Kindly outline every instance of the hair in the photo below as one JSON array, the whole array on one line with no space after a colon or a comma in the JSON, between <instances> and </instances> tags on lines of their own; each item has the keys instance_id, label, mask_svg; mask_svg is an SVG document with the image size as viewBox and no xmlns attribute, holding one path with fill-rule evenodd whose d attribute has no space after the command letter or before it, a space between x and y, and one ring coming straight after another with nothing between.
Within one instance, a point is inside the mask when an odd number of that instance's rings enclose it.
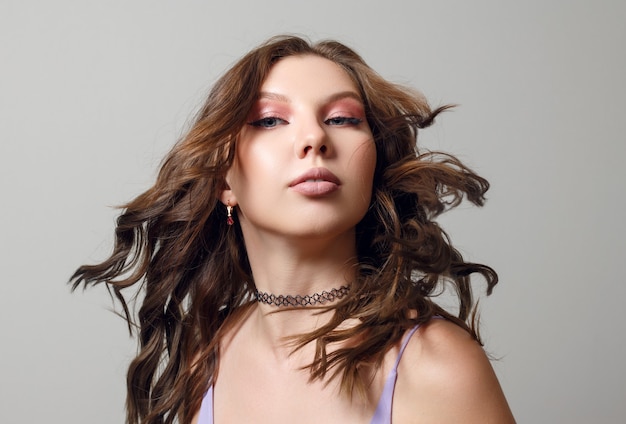
<instances>
[{"instance_id":1,"label":"hair","mask_svg":"<svg viewBox=\"0 0 626 424\"><path fill-rule=\"evenodd\" d=\"M155 185L125 205L116 223L114 252L100 264L80 266L70 279L73 289L104 283L120 302L130 328L139 327L139 352L128 369L127 423L188 423L217 372L221 336L255 300L255 288L239 225L225 226L226 214L217 197L225 186L225 175L233 161L237 137L272 65L286 56L316 55L343 67L360 92L376 147L377 156L371 205L356 230L359 270L348 296L326 307L334 312L328 324L308 334L294 336L295 349L314 341L317 353L309 367L312 379L341 378L341 388L351 394L366 387L358 368L364 364L380 364L385 353L399 340L407 329L439 315L464 328L480 343L470 275L476 272L485 278L487 295L497 282L497 275L489 266L466 262L434 220L439 214L459 204L464 198L481 207L490 184L451 155L420 151L415 143L419 130L430 126L438 114L451 106L431 109L423 96L414 90L388 82L371 69L357 53L337 41L324 41L314 44L295 36L278 36L249 52L217 81L187 134L182 137L163 160ZM437 305L432 298L441 293L445 284L454 287L459 306L454 314ZM142 297L137 314L132 312L123 290L137 284ZM359 342L327 353L327 344L349 339ZM352 317L359 324L348 329L338 329L339 324Z\"/></svg>"}]
</instances>

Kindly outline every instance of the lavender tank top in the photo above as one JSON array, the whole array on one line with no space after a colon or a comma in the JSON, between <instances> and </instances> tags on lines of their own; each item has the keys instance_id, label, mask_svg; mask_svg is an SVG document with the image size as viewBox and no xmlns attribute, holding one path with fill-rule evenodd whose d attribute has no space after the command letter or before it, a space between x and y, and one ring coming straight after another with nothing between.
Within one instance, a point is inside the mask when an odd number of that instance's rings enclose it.
<instances>
[{"instance_id":1,"label":"lavender tank top","mask_svg":"<svg viewBox=\"0 0 626 424\"><path fill-rule=\"evenodd\" d=\"M397 369L404 351L411 337L419 327L419 324L408 331L403 340L397 357L394 365L387 378L380 398L376 410L369 424L391 424L392 403L395 386L397 378ZM213 417L213 386L211 386L203 398L199 415L199 424L214 424Z\"/></svg>"}]
</instances>

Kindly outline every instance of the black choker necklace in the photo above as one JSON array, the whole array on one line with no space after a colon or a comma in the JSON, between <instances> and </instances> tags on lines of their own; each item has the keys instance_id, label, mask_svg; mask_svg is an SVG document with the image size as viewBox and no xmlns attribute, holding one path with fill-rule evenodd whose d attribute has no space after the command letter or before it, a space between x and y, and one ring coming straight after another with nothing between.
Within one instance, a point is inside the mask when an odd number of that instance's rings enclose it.
<instances>
[{"instance_id":1,"label":"black choker necklace","mask_svg":"<svg viewBox=\"0 0 626 424\"><path fill-rule=\"evenodd\" d=\"M342 298L348 294L349 290L349 286L342 286L338 288L334 288L329 291L324 291L310 295L301 296L299 295L294 296L290 295L285 296L281 295L277 296L273 294L257 291L255 295L258 302L279 307L299 307L312 306L334 301Z\"/></svg>"}]
</instances>

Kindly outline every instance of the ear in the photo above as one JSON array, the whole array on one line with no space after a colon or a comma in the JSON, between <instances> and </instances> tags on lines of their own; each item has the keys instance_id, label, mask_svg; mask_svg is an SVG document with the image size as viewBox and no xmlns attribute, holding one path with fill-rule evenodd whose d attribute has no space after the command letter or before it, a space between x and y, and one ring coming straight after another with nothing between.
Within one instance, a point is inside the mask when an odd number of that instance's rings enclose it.
<instances>
[{"instance_id":1,"label":"ear","mask_svg":"<svg viewBox=\"0 0 626 424\"><path fill-rule=\"evenodd\" d=\"M225 205L229 205L233 207L237 205L237 200L236 196L230 188L231 187L228 187L223 190L222 191L219 196L219 200Z\"/></svg>"},{"instance_id":2,"label":"ear","mask_svg":"<svg viewBox=\"0 0 626 424\"><path fill-rule=\"evenodd\" d=\"M223 180L222 179L221 185L222 190L218 196L218 198L224 206L230 205L230 206L234 207L238 204L236 196L231 187L229 183L230 176L232 168L232 166L226 173Z\"/></svg>"}]
</instances>

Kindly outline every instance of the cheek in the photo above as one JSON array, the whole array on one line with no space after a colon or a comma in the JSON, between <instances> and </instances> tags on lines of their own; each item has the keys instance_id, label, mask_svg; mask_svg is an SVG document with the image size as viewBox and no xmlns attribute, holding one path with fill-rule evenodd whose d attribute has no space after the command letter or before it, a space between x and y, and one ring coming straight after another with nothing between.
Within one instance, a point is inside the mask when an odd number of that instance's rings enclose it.
<instances>
[{"instance_id":1,"label":"cheek","mask_svg":"<svg viewBox=\"0 0 626 424\"><path fill-rule=\"evenodd\" d=\"M229 172L227 181L232 190L237 196L240 203L248 203L255 193L263 193L268 187L274 185L273 181L276 175L276 170L280 168L277 163L279 159L276 153L258 143L250 143L237 149L236 157Z\"/></svg>"},{"instance_id":2,"label":"cheek","mask_svg":"<svg viewBox=\"0 0 626 424\"><path fill-rule=\"evenodd\" d=\"M363 182L371 185L373 179L377 158L375 145L373 141L369 140L362 144L355 152L353 158L353 164L356 168L360 178Z\"/></svg>"}]
</instances>

